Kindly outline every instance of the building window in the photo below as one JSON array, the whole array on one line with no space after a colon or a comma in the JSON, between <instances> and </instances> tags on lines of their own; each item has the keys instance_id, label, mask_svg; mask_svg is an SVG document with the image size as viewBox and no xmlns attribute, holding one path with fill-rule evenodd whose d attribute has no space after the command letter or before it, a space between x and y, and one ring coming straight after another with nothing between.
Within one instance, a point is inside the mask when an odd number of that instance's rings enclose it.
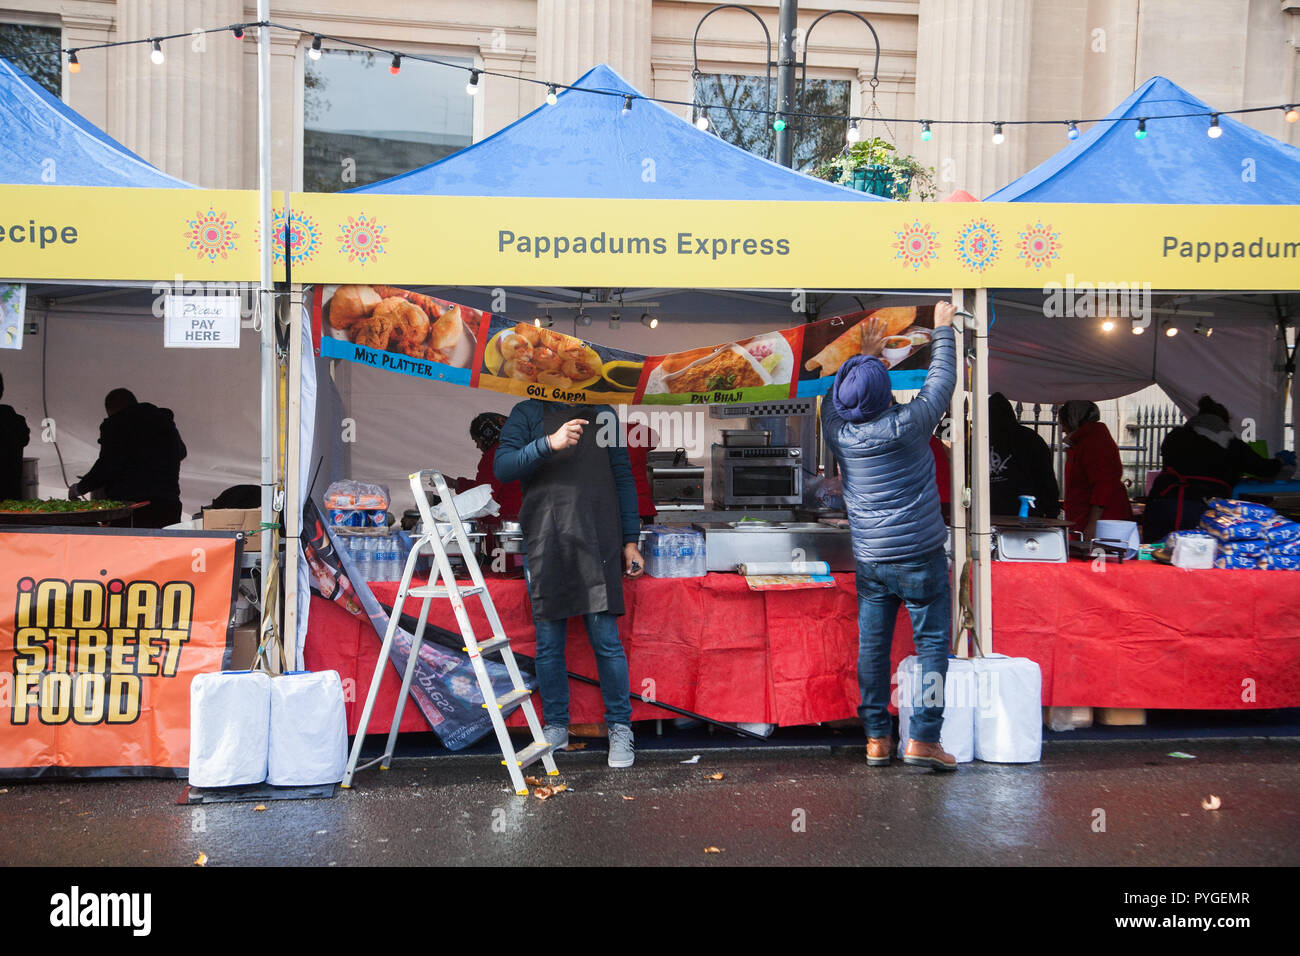
<instances>
[{"instance_id":1,"label":"building window","mask_svg":"<svg viewBox=\"0 0 1300 956\"><path fill-rule=\"evenodd\" d=\"M468 73L461 69L406 58L401 63L400 75L391 75L389 58L364 51L328 50L317 60L306 58L304 88L303 187L306 191L332 192L380 181L434 162L472 143L474 99L464 92ZM474 64L470 59L439 57L449 63Z\"/></svg>"},{"instance_id":2,"label":"building window","mask_svg":"<svg viewBox=\"0 0 1300 956\"><path fill-rule=\"evenodd\" d=\"M710 127L723 140L768 159L775 160L776 135L772 128L777 103L775 75L771 81L770 94L766 77L729 74L707 74L696 78L695 99L696 104L719 104L707 111ZM847 124L844 120L795 118L791 123L794 168L807 171L838 154L846 144ZM850 111L851 91L849 81L809 78L803 87L796 108L798 112L847 116Z\"/></svg>"},{"instance_id":3,"label":"building window","mask_svg":"<svg viewBox=\"0 0 1300 956\"><path fill-rule=\"evenodd\" d=\"M25 24L0 23L0 54L29 75L56 97L61 97L62 63L59 51L61 40L61 30L57 27L48 27Z\"/></svg>"}]
</instances>

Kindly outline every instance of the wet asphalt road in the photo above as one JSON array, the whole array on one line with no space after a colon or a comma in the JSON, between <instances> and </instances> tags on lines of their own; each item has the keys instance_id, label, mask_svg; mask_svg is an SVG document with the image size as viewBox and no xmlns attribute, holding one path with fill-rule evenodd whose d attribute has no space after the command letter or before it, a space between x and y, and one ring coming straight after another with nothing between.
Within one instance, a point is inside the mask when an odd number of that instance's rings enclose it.
<instances>
[{"instance_id":1,"label":"wet asphalt road","mask_svg":"<svg viewBox=\"0 0 1300 956\"><path fill-rule=\"evenodd\" d=\"M1300 739L1051 743L1038 765L1007 766L973 763L946 777L904 767L868 768L857 749L705 751L697 764L682 764L688 752L644 752L632 770L610 771L598 746L560 755L561 779L572 789L544 801L510 794L504 769L483 758L423 759L361 773L354 788L327 800L265 801L261 812L251 803L177 805L186 784L158 779L2 784L0 796L0 863L52 866L190 865L204 852L210 866L480 865L916 865L1297 865L1300 853ZM1213 793L1223 802L1218 812L1202 810L1201 800ZM1197 754L1194 760L1167 757L1175 749Z\"/></svg>"}]
</instances>

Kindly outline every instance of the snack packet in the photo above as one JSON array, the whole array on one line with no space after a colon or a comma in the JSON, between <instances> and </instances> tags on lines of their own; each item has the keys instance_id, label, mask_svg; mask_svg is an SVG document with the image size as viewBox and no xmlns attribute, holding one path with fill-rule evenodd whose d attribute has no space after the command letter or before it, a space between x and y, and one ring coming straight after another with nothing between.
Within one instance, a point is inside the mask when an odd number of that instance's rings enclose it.
<instances>
[{"instance_id":1,"label":"snack packet","mask_svg":"<svg viewBox=\"0 0 1300 956\"><path fill-rule=\"evenodd\" d=\"M1212 498L1207 500L1207 504L1216 511L1222 514L1262 522L1277 515L1275 510L1263 505L1234 499Z\"/></svg>"},{"instance_id":2,"label":"snack packet","mask_svg":"<svg viewBox=\"0 0 1300 956\"><path fill-rule=\"evenodd\" d=\"M1270 552L1266 541L1245 540L1247 541L1231 541L1222 543L1219 548L1219 554L1227 556L1259 558Z\"/></svg>"},{"instance_id":3,"label":"snack packet","mask_svg":"<svg viewBox=\"0 0 1300 956\"><path fill-rule=\"evenodd\" d=\"M1262 523L1265 537L1270 544L1278 544L1300 540L1300 524L1281 517L1276 516Z\"/></svg>"},{"instance_id":4,"label":"snack packet","mask_svg":"<svg viewBox=\"0 0 1300 956\"><path fill-rule=\"evenodd\" d=\"M1260 565L1261 558L1253 556L1237 556L1221 555L1214 560L1214 568L1219 569L1257 569Z\"/></svg>"},{"instance_id":5,"label":"snack packet","mask_svg":"<svg viewBox=\"0 0 1300 956\"><path fill-rule=\"evenodd\" d=\"M1269 570L1300 570L1300 553L1289 555L1270 553L1259 560L1259 568Z\"/></svg>"},{"instance_id":6,"label":"snack packet","mask_svg":"<svg viewBox=\"0 0 1300 956\"><path fill-rule=\"evenodd\" d=\"M1263 526L1260 521L1234 517L1217 511L1207 511L1202 517L1199 528L1222 541L1257 540L1263 538Z\"/></svg>"}]
</instances>

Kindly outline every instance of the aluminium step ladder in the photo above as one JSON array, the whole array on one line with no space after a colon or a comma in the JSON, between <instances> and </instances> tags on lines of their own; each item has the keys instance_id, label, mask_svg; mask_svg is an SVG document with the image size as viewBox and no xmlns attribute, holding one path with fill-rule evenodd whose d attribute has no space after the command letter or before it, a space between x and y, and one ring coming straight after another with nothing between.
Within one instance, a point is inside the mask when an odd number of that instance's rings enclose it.
<instances>
[{"instance_id":1,"label":"aluminium step ladder","mask_svg":"<svg viewBox=\"0 0 1300 956\"><path fill-rule=\"evenodd\" d=\"M465 643L463 649L470 658L488 712L516 794L525 797L529 792L521 770L540 759L550 777L558 774L550 744L545 741L540 724L478 564L443 474L433 470L424 470L408 476L423 524L422 529L408 556L341 786L349 789L356 772L378 763L383 771L391 765L401 718L407 701L422 642L431 601L436 598L450 600ZM423 598L421 609L384 754L359 766L358 760L381 681L385 673L399 621L408 597ZM513 690L497 698L484 661L484 654L499 653L511 679ZM505 717L516 709L523 710L533 741L517 753L505 726ZM466 596L479 596L493 636L481 643L476 637L463 601ZM457 582L445 548L453 539L458 546L472 582L468 587ZM415 565L423 553L432 553L437 569L427 585L411 587ZM426 475L439 498L445 519L435 520L423 480Z\"/></svg>"}]
</instances>

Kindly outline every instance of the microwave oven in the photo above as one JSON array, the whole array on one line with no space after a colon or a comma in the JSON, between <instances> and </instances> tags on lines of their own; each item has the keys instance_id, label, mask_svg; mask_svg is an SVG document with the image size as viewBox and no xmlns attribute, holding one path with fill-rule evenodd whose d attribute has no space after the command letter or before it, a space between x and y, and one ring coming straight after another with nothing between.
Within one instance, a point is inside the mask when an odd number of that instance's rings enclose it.
<instances>
[{"instance_id":1,"label":"microwave oven","mask_svg":"<svg viewBox=\"0 0 1300 956\"><path fill-rule=\"evenodd\" d=\"M803 496L802 482L803 470L801 447L729 446L714 444L712 448L712 487L715 506L724 508L745 507L788 507L802 504Z\"/></svg>"}]
</instances>

